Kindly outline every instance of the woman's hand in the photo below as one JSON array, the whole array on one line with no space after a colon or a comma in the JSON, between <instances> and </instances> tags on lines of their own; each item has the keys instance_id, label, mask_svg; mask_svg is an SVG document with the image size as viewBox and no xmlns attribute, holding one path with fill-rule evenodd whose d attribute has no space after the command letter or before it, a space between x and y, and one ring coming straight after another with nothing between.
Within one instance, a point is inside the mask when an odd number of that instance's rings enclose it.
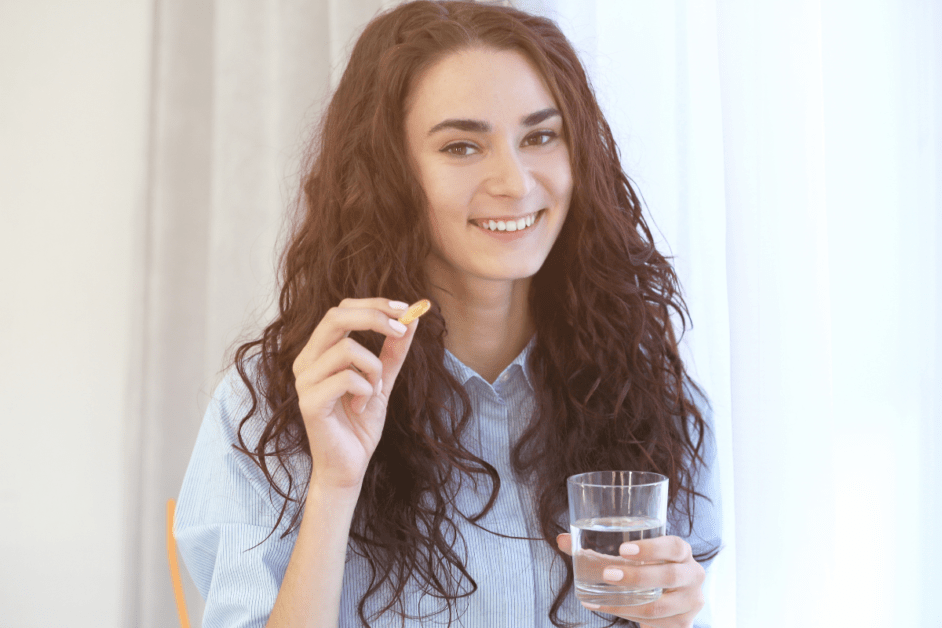
<instances>
[{"instance_id":1,"label":"woman's hand","mask_svg":"<svg viewBox=\"0 0 942 628\"><path fill-rule=\"evenodd\" d=\"M611 614L637 622L644 628L691 628L695 618L704 605L704 596L702 590L705 574L703 567L693 559L690 544L675 535L623 544L620 548L621 559L613 558L611 566L602 567L604 580L614 584L623 584L641 588L662 588L664 593L657 600L637 606L616 608L603 606L597 607L584 603L585 607L593 611ZM567 554L572 555L571 535L562 534L557 537L558 547ZM637 565L626 564L624 559L649 564Z\"/></svg>"},{"instance_id":2,"label":"woman's hand","mask_svg":"<svg viewBox=\"0 0 942 628\"><path fill-rule=\"evenodd\" d=\"M385 421L389 396L412 342L419 321L414 321L405 328L397 319L407 310L386 299L346 299L327 313L312 333L306 345L292 364L300 408L311 449L312 465L311 483L328 489L354 489L360 485L370 459L380 439ZM350 332L372 330L386 336L379 358L349 336Z\"/></svg>"}]
</instances>

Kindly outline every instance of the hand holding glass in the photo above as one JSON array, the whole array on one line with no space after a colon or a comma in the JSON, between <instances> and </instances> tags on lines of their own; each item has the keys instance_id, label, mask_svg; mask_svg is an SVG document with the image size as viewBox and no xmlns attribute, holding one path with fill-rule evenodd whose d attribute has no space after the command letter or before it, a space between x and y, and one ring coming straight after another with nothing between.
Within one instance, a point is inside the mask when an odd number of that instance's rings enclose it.
<instances>
[{"instance_id":1,"label":"hand holding glass","mask_svg":"<svg viewBox=\"0 0 942 628\"><path fill-rule=\"evenodd\" d=\"M663 591L659 588L641 589L626 585L610 583L603 578L603 571L609 567L635 566L643 563L622 557L618 550L623 543L658 537L665 535L668 491L668 478L657 473L625 471L607 471L578 474L567 479L576 597L583 602L608 607L636 606L658 599Z\"/></svg>"}]
</instances>

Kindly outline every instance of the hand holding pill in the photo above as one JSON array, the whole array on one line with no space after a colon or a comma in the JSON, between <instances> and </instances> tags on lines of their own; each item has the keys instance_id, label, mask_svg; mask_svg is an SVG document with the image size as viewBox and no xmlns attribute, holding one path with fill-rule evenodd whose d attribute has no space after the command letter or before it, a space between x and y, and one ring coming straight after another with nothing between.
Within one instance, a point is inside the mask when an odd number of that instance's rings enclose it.
<instances>
[{"instance_id":1,"label":"hand holding pill","mask_svg":"<svg viewBox=\"0 0 942 628\"><path fill-rule=\"evenodd\" d=\"M350 488L359 484L382 434L390 393L411 345L417 325L416 319L431 308L429 300L421 300L413 305L381 298L346 299L326 313L293 363L298 402L310 445L313 471L312 483L338 488ZM386 336L379 357L351 337L350 332L371 330Z\"/></svg>"}]
</instances>

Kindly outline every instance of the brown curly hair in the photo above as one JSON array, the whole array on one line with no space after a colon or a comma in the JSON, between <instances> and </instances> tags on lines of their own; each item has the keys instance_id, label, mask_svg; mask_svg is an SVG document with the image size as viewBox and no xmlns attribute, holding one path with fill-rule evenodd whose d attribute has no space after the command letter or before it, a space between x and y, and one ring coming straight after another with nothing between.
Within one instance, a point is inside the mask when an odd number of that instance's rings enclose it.
<instances>
[{"instance_id":1,"label":"brown curly hair","mask_svg":"<svg viewBox=\"0 0 942 628\"><path fill-rule=\"evenodd\" d=\"M534 483L542 538L555 549L567 508L565 481L569 475L596 469L654 470L670 478L670 507L693 523L694 479L707 426L692 396L699 393L680 360L669 312L677 312L684 331L689 317L672 266L656 249L639 200L621 166L616 144L574 50L554 22L507 7L464 2L418 1L402 5L373 19L360 37L315 138L300 196L300 217L282 260L279 314L258 339L238 347L235 363L253 401L239 429L239 450L254 459L281 499L277 527L289 516L289 533L299 526L306 485L290 474L287 458L310 453L294 385L293 362L326 312L345 298L367 298L382 295L413 302L430 294L423 264L432 243L427 202L405 149L404 104L412 86L425 69L453 52L474 47L519 51L529 58L545 80L562 115L575 180L569 212L558 239L531 285L529 300L537 337L529 358L538 403L534 420L512 451L512 463L520 478ZM349 536L372 569L372 582L358 608L361 621L367 626L366 601L389 582L396 592L380 612L401 608L405 582L414 577L427 592L452 604L458 597L472 593L477 586L448 539L456 530L449 508L460 477L490 481L491 499L474 521L487 514L501 486L496 469L464 448L460 435L470 419L470 397L444 365L446 322L436 307L423 319L390 397L384 432L366 472ZM252 451L242 439L242 429L252 416L264 417L265 429ZM572 561L566 560L568 575L548 614L553 624L564 626L557 612L573 585ZM368 331L351 336L378 355L384 337ZM288 490L279 488L272 475L278 469L288 472ZM454 414L448 401L458 399L463 410ZM448 570L464 578L452 588Z\"/></svg>"}]
</instances>

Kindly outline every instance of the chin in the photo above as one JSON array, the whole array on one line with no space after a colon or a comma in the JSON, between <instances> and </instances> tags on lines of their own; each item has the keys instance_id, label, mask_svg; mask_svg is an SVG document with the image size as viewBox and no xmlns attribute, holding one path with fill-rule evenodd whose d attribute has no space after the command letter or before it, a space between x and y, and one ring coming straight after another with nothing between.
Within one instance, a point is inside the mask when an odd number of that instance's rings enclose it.
<instances>
[{"instance_id":1,"label":"chin","mask_svg":"<svg viewBox=\"0 0 942 628\"><path fill-rule=\"evenodd\" d=\"M539 270L541 266L536 267L519 267L512 269L505 268L501 269L490 269L480 274L480 276L497 281L510 281L528 279L533 277Z\"/></svg>"}]
</instances>

